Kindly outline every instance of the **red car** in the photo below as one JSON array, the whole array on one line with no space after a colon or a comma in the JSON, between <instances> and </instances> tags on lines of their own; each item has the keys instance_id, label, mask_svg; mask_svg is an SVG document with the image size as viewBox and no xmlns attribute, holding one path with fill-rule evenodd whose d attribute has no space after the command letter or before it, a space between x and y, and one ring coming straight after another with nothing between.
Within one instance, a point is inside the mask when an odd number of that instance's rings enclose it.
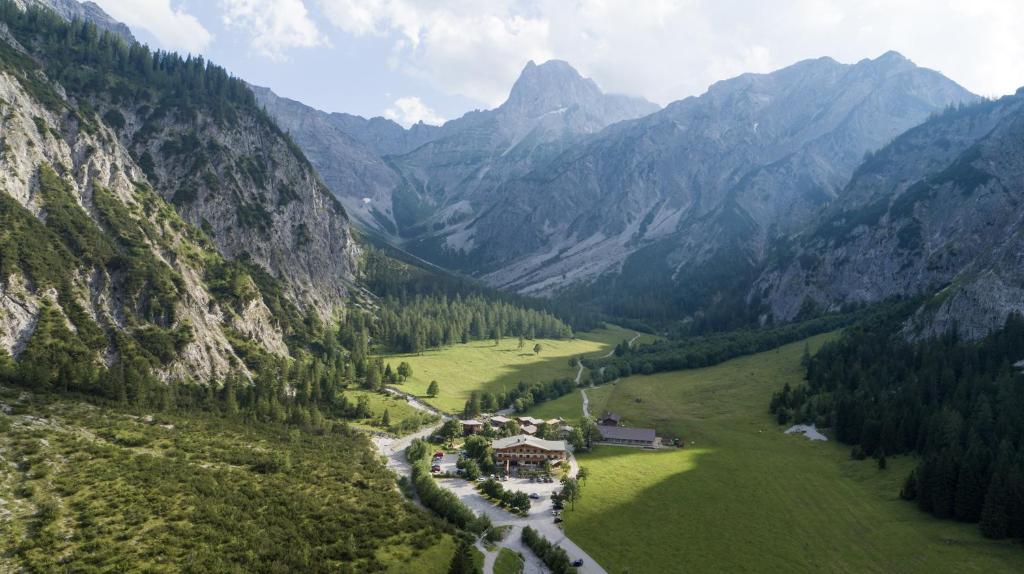
<instances>
[{"instance_id":1,"label":"red car","mask_svg":"<svg viewBox=\"0 0 1024 574\"><path fill-rule=\"evenodd\" d=\"M438 451L434 453L434 458L443 458L443 457L445 453L442 451Z\"/></svg>"}]
</instances>

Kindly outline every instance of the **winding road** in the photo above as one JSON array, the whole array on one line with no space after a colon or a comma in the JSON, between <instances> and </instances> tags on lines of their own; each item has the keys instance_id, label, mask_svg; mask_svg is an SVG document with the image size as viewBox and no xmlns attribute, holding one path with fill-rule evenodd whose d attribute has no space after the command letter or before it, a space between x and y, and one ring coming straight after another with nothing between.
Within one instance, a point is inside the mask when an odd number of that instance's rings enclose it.
<instances>
[{"instance_id":1,"label":"winding road","mask_svg":"<svg viewBox=\"0 0 1024 574\"><path fill-rule=\"evenodd\" d=\"M441 479L437 483L457 495L464 504L479 515L487 515L495 526L507 526L511 527L505 538L497 543L498 548L507 548L520 554L524 559L524 574L542 574L549 571L534 553L521 542L522 528L529 525L554 544L564 549L572 560L582 559L584 563L578 570L581 574L608 574L605 570L588 554L565 535L563 529L554 523L551 513L550 495L544 498L532 507L527 518L512 514L494 505L482 497L474 488L474 484L460 479ZM443 422L401 438L377 437L373 439L378 450L387 460L387 467L400 476L410 477L412 468L405 458L405 450L416 438L427 438L439 429ZM449 419L448 415L420 401L415 396L389 387L386 391L397 396L402 396L415 408L441 416L443 421ZM476 546L485 556L483 573L492 574L499 550L489 551L479 540ZM579 468L574 456L570 451L568 459L570 466L570 476L575 476ZM581 387L584 417L589 417L589 397ZM580 361L575 379L576 385L580 383L584 368ZM528 491L540 489L540 485L531 486L524 481L521 490ZM627 342L630 347L641 335L636 331L634 337ZM609 358L615 354L613 349L600 358ZM512 409L505 409L498 414L512 414ZM510 484L506 487L514 488L516 484Z\"/></svg>"}]
</instances>

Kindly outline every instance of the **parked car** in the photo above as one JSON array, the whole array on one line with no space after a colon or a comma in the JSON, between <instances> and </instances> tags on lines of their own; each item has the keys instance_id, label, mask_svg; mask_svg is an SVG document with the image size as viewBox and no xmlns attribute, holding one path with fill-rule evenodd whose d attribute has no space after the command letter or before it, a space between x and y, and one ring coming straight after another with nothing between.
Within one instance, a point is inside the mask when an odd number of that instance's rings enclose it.
<instances>
[{"instance_id":1,"label":"parked car","mask_svg":"<svg viewBox=\"0 0 1024 574\"><path fill-rule=\"evenodd\" d=\"M443 457L445 453L442 451L437 451L434 453L434 457L437 458L443 458Z\"/></svg>"},{"instance_id":2,"label":"parked car","mask_svg":"<svg viewBox=\"0 0 1024 574\"><path fill-rule=\"evenodd\" d=\"M431 468L431 472L434 473L438 473L441 471L441 467L438 465L433 465Z\"/></svg>"},{"instance_id":3,"label":"parked car","mask_svg":"<svg viewBox=\"0 0 1024 574\"><path fill-rule=\"evenodd\" d=\"M554 481L552 477L546 477L545 479L545 483L553 483Z\"/></svg>"},{"instance_id":4,"label":"parked car","mask_svg":"<svg viewBox=\"0 0 1024 574\"><path fill-rule=\"evenodd\" d=\"M564 522L562 521L564 520L560 517L556 516L553 522L556 524Z\"/></svg>"},{"instance_id":5,"label":"parked car","mask_svg":"<svg viewBox=\"0 0 1024 574\"><path fill-rule=\"evenodd\" d=\"M576 561L572 562L572 566L575 567L579 567L583 565L584 561L581 559L577 559Z\"/></svg>"},{"instance_id":6,"label":"parked car","mask_svg":"<svg viewBox=\"0 0 1024 574\"><path fill-rule=\"evenodd\" d=\"M531 493L529 496L530 499L532 499L536 500L541 498L540 494L536 493Z\"/></svg>"},{"instance_id":7,"label":"parked car","mask_svg":"<svg viewBox=\"0 0 1024 574\"><path fill-rule=\"evenodd\" d=\"M534 483L536 482L536 477L532 477L532 475L529 480L529 482Z\"/></svg>"},{"instance_id":8,"label":"parked car","mask_svg":"<svg viewBox=\"0 0 1024 574\"><path fill-rule=\"evenodd\" d=\"M484 482L487 480L486 477L481 476L476 479L477 482Z\"/></svg>"}]
</instances>

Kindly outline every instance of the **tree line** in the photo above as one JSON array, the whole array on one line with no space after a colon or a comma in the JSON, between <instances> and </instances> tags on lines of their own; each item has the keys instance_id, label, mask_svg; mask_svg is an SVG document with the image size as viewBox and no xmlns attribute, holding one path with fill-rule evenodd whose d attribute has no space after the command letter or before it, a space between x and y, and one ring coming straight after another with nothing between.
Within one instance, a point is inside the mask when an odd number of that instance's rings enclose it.
<instances>
[{"instance_id":1,"label":"tree line","mask_svg":"<svg viewBox=\"0 0 1024 574\"><path fill-rule=\"evenodd\" d=\"M612 356L605 358L583 358L582 365L591 371L591 379L597 384L636 374L647 374L712 366L736 357L765 351L818 334L838 329L851 323L864 314L860 313L845 313L825 316L793 324L757 329L751 329L679 339L666 339L647 344L630 346L627 341L620 342L616 347ZM904 303L891 303L901 308ZM603 366L604 375L598 374Z\"/></svg>"},{"instance_id":2,"label":"tree line","mask_svg":"<svg viewBox=\"0 0 1024 574\"><path fill-rule=\"evenodd\" d=\"M882 467L886 456L914 453L920 462L906 480L900 495L936 517L980 524L981 533L990 538L1024 538L1024 376L1016 364L1024 355L1024 317L1012 314L1001 329L978 341L962 341L954 330L940 337L908 342L902 331L903 314L895 314L850 328L841 339L823 346L813 357L806 353L807 383L794 389L787 386L773 397L770 407L780 423L803 422L829 428L837 440L854 446L854 458L876 457Z\"/></svg>"}]
</instances>

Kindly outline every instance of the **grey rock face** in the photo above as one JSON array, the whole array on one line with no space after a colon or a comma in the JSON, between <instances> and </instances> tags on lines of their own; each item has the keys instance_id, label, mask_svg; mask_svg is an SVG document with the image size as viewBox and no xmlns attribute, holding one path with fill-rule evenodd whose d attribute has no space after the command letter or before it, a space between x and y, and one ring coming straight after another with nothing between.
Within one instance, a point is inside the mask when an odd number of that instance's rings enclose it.
<instances>
[{"instance_id":1,"label":"grey rock face","mask_svg":"<svg viewBox=\"0 0 1024 574\"><path fill-rule=\"evenodd\" d=\"M465 221L490 205L488 197L504 182L565 149L579 136L596 132L612 123L657 111L656 105L637 98L603 94L593 81L583 78L565 62L554 61L539 65L530 61L512 90L508 101L495 110L476 111L438 127L420 124L406 130L394 122L380 118L366 119L346 114L327 114L279 97L264 89L255 90L262 105L297 141L350 213L363 225L396 241L429 238L438 230L447 230L458 221Z\"/></svg>"},{"instance_id":2,"label":"grey rock face","mask_svg":"<svg viewBox=\"0 0 1024 574\"><path fill-rule=\"evenodd\" d=\"M1009 312L1024 310L1024 269L1021 207L1024 195L1024 97L1012 96L947 112L904 134L863 164L817 226L797 237L793 254L765 272L755 288L764 294L776 318L790 319L807 300L829 309L847 302L877 302L893 296L934 295L907 326L908 336L939 334L956 325L965 337L977 338L1002 324Z\"/></svg>"},{"instance_id":3,"label":"grey rock face","mask_svg":"<svg viewBox=\"0 0 1024 574\"><path fill-rule=\"evenodd\" d=\"M919 68L897 54L893 53L847 66L826 58L802 62L770 74L748 74L714 84L704 95L673 103L661 112L612 126L501 187L501 203L472 223L474 254L490 272L486 277L494 284L527 292L550 293L565 278L583 281L620 270L633 256L654 245L660 256L646 265L660 266L659 274L677 283L691 281L698 266L733 264L715 258L741 259L745 266L758 266L770 241L787 230L799 229L841 189L866 152L876 148L951 103L974 100L973 95L937 73Z\"/></svg>"}]
</instances>

